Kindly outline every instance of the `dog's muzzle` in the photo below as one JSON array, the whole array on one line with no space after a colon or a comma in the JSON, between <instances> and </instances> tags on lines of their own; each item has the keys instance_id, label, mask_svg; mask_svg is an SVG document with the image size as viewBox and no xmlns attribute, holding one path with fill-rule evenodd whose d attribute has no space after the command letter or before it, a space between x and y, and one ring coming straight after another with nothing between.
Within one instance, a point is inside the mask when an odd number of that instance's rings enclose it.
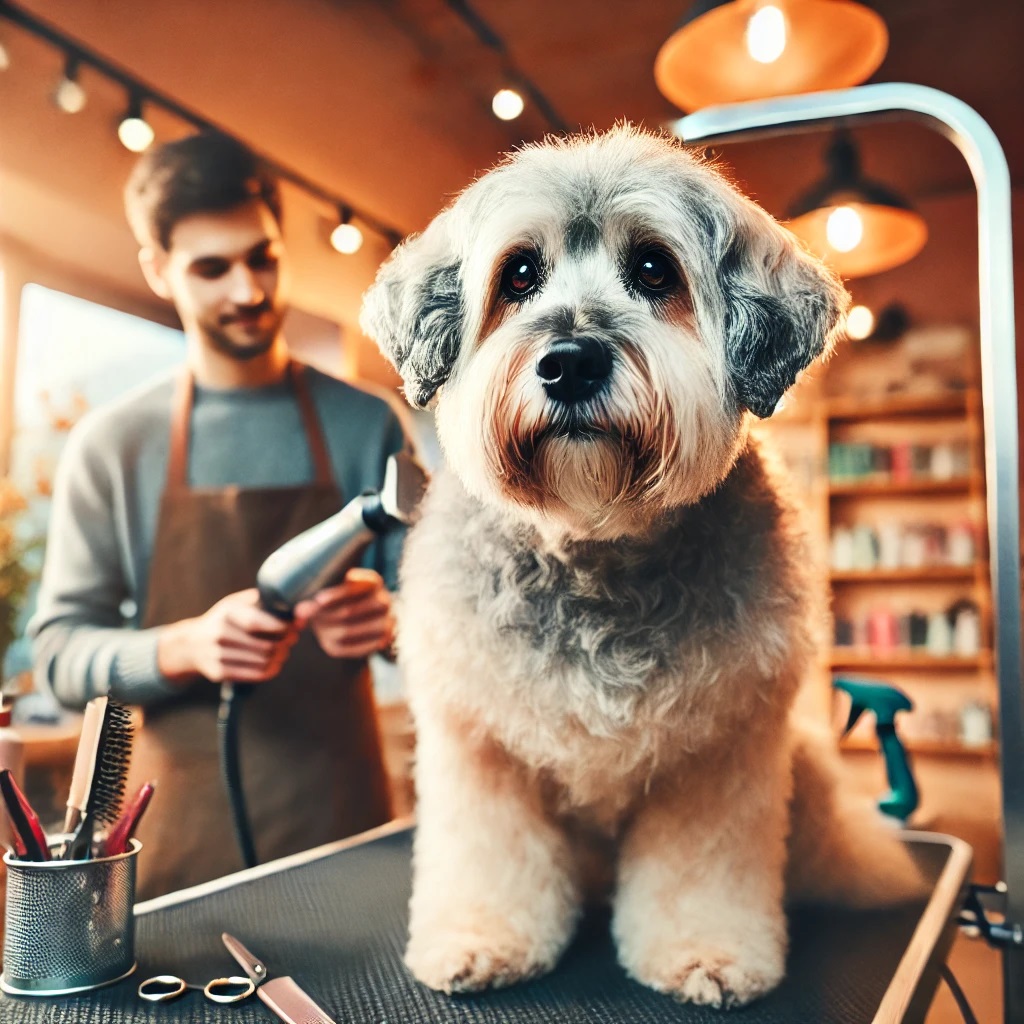
<instances>
[{"instance_id":1,"label":"dog's muzzle","mask_svg":"<svg viewBox=\"0 0 1024 1024\"><path fill-rule=\"evenodd\" d=\"M569 405L589 399L602 388L610 376L612 368L611 354L607 346L599 340L588 338L556 340L538 361L536 371L548 396L558 403Z\"/></svg>"}]
</instances>

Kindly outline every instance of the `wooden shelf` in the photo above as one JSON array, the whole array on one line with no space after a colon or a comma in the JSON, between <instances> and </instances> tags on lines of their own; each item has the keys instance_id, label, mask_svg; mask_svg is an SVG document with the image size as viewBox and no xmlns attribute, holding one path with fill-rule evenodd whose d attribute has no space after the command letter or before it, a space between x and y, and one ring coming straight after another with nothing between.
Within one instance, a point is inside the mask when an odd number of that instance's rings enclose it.
<instances>
[{"instance_id":1,"label":"wooden shelf","mask_svg":"<svg viewBox=\"0 0 1024 1024\"><path fill-rule=\"evenodd\" d=\"M968 671L991 668L993 663L991 651L983 651L975 657L962 657L956 656L936 657L921 653L904 651L878 652L860 648L833 648L830 660L831 668L878 671L901 670L963 670Z\"/></svg>"},{"instance_id":2,"label":"wooden shelf","mask_svg":"<svg viewBox=\"0 0 1024 1024\"><path fill-rule=\"evenodd\" d=\"M835 398L826 403L826 417L832 421L852 421L910 416L958 415L963 417L967 411L967 392L957 392L949 394L923 395L898 394L873 398Z\"/></svg>"},{"instance_id":3,"label":"wooden shelf","mask_svg":"<svg viewBox=\"0 0 1024 1024\"><path fill-rule=\"evenodd\" d=\"M896 481L890 479L872 480L829 480L829 497L877 497L902 496L920 494L947 494L966 493L976 486L982 486L983 481L980 475L942 480L925 478Z\"/></svg>"},{"instance_id":4,"label":"wooden shelf","mask_svg":"<svg viewBox=\"0 0 1024 1024\"><path fill-rule=\"evenodd\" d=\"M912 568L878 569L870 570L831 570L830 577L834 583L875 583L908 582L950 581L973 580L981 572L987 579L988 569L987 564L981 563L975 565L962 566L958 565L935 565Z\"/></svg>"},{"instance_id":5,"label":"wooden shelf","mask_svg":"<svg viewBox=\"0 0 1024 1024\"><path fill-rule=\"evenodd\" d=\"M992 759L996 754L996 744L992 742L979 746L968 746L956 741L916 739L902 739L905 748L910 755L919 756ZM874 739L859 736L846 738L840 741L840 751L865 752L880 753L878 745Z\"/></svg>"}]
</instances>

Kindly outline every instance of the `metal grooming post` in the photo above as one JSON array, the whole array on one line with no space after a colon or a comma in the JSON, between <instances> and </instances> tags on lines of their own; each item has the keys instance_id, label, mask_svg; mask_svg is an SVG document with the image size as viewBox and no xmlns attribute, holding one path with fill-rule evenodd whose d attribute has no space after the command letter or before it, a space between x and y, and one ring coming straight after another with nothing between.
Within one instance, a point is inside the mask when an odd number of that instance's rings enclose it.
<instances>
[{"instance_id":1,"label":"metal grooming post","mask_svg":"<svg viewBox=\"0 0 1024 1024\"><path fill-rule=\"evenodd\" d=\"M1013 294L1010 178L1003 150L989 125L965 103L943 92L916 84L882 83L845 90L709 108L679 119L672 128L686 143L707 143L807 131L835 122L869 122L910 118L927 123L950 139L966 159L977 188L979 232L980 332L987 488L987 514L995 614L995 653L1000 705L999 722L1003 818L1006 928L1001 929L1006 1023L1024 1021L1024 702L1022 698L1017 403Z\"/></svg>"}]
</instances>

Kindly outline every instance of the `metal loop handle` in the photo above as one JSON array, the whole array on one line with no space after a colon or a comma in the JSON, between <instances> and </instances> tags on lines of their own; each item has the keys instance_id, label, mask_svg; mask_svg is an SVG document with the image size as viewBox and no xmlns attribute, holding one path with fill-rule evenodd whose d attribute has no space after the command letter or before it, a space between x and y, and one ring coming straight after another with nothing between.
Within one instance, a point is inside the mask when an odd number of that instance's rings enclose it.
<instances>
[{"instance_id":1,"label":"metal loop handle","mask_svg":"<svg viewBox=\"0 0 1024 1024\"><path fill-rule=\"evenodd\" d=\"M247 998L255 992L256 986L252 980L246 977L234 976L214 979L206 985L203 991L207 998L214 1002L222 1004L229 1004L242 1001ZM221 993L218 989L231 989L236 991Z\"/></svg>"},{"instance_id":2,"label":"metal loop handle","mask_svg":"<svg viewBox=\"0 0 1024 1024\"><path fill-rule=\"evenodd\" d=\"M138 994L140 998L152 1002L158 1003L176 998L184 993L190 987L183 979L174 975L165 974L152 977L142 982L138 987Z\"/></svg>"}]
</instances>

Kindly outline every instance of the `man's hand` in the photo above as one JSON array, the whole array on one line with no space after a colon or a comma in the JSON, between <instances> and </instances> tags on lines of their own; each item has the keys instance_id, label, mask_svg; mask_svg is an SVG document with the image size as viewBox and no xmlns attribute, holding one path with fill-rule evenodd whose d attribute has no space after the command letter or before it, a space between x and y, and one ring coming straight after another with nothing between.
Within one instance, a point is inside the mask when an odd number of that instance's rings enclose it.
<instances>
[{"instance_id":1,"label":"man's hand","mask_svg":"<svg viewBox=\"0 0 1024 1024\"><path fill-rule=\"evenodd\" d=\"M173 683L185 684L200 675L216 684L227 680L250 683L262 682L277 676L300 632L295 625L282 621L259 607L257 590L252 588L225 596L201 616L171 624L161 631L157 646L157 661L161 673Z\"/></svg>"},{"instance_id":2,"label":"man's hand","mask_svg":"<svg viewBox=\"0 0 1024 1024\"><path fill-rule=\"evenodd\" d=\"M379 574L370 569L354 568L349 571L340 585L323 589L311 599L300 603L295 610L296 621L311 628L325 653L336 658L360 659L387 649L394 639L395 627L390 594Z\"/></svg>"}]
</instances>

